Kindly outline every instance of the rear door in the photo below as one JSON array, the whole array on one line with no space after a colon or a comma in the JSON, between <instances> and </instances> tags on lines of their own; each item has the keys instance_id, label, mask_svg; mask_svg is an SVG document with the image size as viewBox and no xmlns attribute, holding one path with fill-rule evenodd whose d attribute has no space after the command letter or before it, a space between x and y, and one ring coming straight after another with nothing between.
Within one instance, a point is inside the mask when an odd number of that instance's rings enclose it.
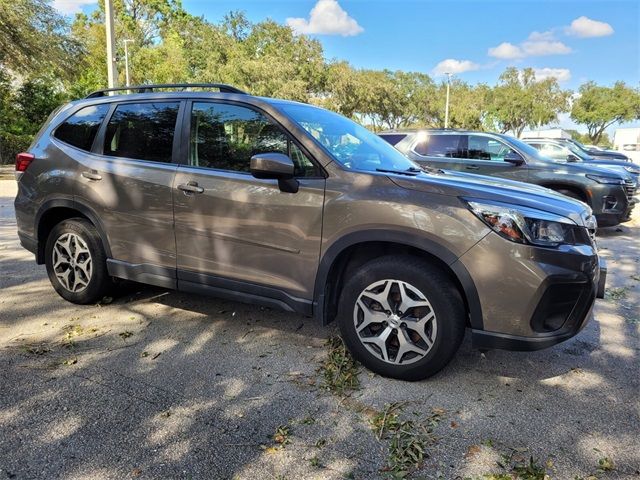
<instances>
[{"instance_id":1,"label":"rear door","mask_svg":"<svg viewBox=\"0 0 640 480\"><path fill-rule=\"evenodd\" d=\"M427 133L417 136L416 141L411 149L408 156L419 163L436 168L465 171L466 166L460 158L461 152L463 151L466 140L465 135L461 134L454 134Z\"/></svg>"},{"instance_id":2,"label":"rear door","mask_svg":"<svg viewBox=\"0 0 640 480\"><path fill-rule=\"evenodd\" d=\"M194 100L187 105L184 133L186 157L178 169L174 184L175 227L177 247L178 284L203 284L213 287L232 288L266 296L278 296L283 292L292 297L311 299L320 250L325 181L322 171L280 125L263 112L244 104ZM299 190L295 193L284 192L279 189L277 180L257 179L248 172L252 154L277 152L289 155L295 163Z\"/></svg>"},{"instance_id":3,"label":"rear door","mask_svg":"<svg viewBox=\"0 0 640 480\"><path fill-rule=\"evenodd\" d=\"M175 277L176 255L173 228L172 187L177 165L173 160L177 146L176 125L181 106L181 101L161 101L123 102L112 105L106 121L101 128L93 148L93 153L79 157L79 185L75 193L76 199L95 211L108 238L113 258L140 272L146 271Z\"/></svg>"}]
</instances>

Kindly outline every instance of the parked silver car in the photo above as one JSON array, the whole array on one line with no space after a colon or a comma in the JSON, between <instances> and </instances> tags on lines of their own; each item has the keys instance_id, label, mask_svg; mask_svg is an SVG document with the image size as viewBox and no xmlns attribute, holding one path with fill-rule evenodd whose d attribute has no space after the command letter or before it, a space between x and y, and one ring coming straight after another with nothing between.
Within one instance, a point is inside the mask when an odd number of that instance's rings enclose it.
<instances>
[{"instance_id":1,"label":"parked silver car","mask_svg":"<svg viewBox=\"0 0 640 480\"><path fill-rule=\"evenodd\" d=\"M341 115L300 103L251 96L226 85L198 85L203 91L184 85L130 87L134 94L111 95L105 90L64 106L54 113L29 149L17 157L18 193L15 202L20 241L46 268L53 287L64 299L81 304L96 303L108 292L117 278L270 306L309 315L326 324L337 319L343 338L353 355L375 373L413 381L433 375L451 361L468 327L478 348L541 349L572 337L585 325L598 291L603 292L604 274L594 241L595 222L586 204L536 186L500 179L422 169L377 136Z\"/></svg>"}]
</instances>

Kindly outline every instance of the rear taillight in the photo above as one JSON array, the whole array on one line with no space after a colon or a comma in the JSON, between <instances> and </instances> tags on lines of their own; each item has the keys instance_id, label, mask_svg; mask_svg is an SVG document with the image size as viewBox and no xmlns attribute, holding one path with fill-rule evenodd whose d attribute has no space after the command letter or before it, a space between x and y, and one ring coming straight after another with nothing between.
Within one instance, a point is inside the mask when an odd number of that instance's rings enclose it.
<instances>
[{"instance_id":1,"label":"rear taillight","mask_svg":"<svg viewBox=\"0 0 640 480\"><path fill-rule=\"evenodd\" d=\"M34 154L24 153L19 153L16 157L15 168L16 172L24 172L30 164L35 158Z\"/></svg>"}]
</instances>

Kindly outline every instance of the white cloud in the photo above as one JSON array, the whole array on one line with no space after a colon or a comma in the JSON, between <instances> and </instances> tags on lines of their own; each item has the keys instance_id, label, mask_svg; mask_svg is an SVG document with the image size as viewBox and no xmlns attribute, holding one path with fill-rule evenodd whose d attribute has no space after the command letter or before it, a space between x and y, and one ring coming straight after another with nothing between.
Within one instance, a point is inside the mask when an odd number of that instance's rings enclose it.
<instances>
[{"instance_id":1,"label":"white cloud","mask_svg":"<svg viewBox=\"0 0 640 480\"><path fill-rule=\"evenodd\" d=\"M97 4L97 0L54 0L52 6L61 13L65 15L70 15L81 12L83 7Z\"/></svg>"},{"instance_id":2,"label":"white cloud","mask_svg":"<svg viewBox=\"0 0 640 480\"><path fill-rule=\"evenodd\" d=\"M551 40L553 37L551 32L533 32L529 37L529 39L517 45L508 42L504 42L497 46L488 49L488 55L497 58L507 60L521 59L527 57L535 56L558 55L571 53L571 48L559 41Z\"/></svg>"},{"instance_id":3,"label":"white cloud","mask_svg":"<svg viewBox=\"0 0 640 480\"><path fill-rule=\"evenodd\" d=\"M571 53L571 48L559 41L548 41L544 40L542 41L527 41L522 43L521 47L526 56L535 56L558 55Z\"/></svg>"},{"instance_id":4,"label":"white cloud","mask_svg":"<svg viewBox=\"0 0 640 480\"><path fill-rule=\"evenodd\" d=\"M457 74L469 71L477 70L481 67L477 63L467 60L446 59L438 63L433 70L434 75L443 75L446 73Z\"/></svg>"},{"instance_id":5,"label":"white cloud","mask_svg":"<svg viewBox=\"0 0 640 480\"><path fill-rule=\"evenodd\" d=\"M548 31L542 32L534 31L529 35L528 40L535 41L550 41L555 39L554 31Z\"/></svg>"},{"instance_id":6,"label":"white cloud","mask_svg":"<svg viewBox=\"0 0 640 480\"><path fill-rule=\"evenodd\" d=\"M297 34L319 34L349 36L353 36L361 33L365 30L338 4L337 0L319 0L310 12L309 19L301 18L286 18L286 24Z\"/></svg>"},{"instance_id":7,"label":"white cloud","mask_svg":"<svg viewBox=\"0 0 640 480\"><path fill-rule=\"evenodd\" d=\"M571 73L569 69L561 68L552 68L547 67L543 68L533 68L537 82L545 80L549 78L556 78L560 82L565 82L571 79Z\"/></svg>"},{"instance_id":8,"label":"white cloud","mask_svg":"<svg viewBox=\"0 0 640 480\"><path fill-rule=\"evenodd\" d=\"M488 55L496 58L509 60L512 59L518 59L524 57L524 53L521 48L508 42L504 42L499 45L488 49Z\"/></svg>"},{"instance_id":9,"label":"white cloud","mask_svg":"<svg viewBox=\"0 0 640 480\"><path fill-rule=\"evenodd\" d=\"M565 29L567 34L583 38L608 36L614 33L614 30L610 24L604 22L591 19L585 16L581 16L571 22L571 25Z\"/></svg>"}]
</instances>

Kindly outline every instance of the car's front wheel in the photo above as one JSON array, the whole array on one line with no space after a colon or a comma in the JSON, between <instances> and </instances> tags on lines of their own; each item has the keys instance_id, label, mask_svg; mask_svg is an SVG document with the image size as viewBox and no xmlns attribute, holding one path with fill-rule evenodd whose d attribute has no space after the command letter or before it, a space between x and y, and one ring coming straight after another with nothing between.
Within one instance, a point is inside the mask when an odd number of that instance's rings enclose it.
<instances>
[{"instance_id":1,"label":"car's front wheel","mask_svg":"<svg viewBox=\"0 0 640 480\"><path fill-rule=\"evenodd\" d=\"M55 226L49 234L45 248L45 260L48 276L53 287L60 296L71 302L79 304L88 304L98 302L112 289L113 283L107 271L105 252L99 234L93 225L85 219L74 218L63 221Z\"/></svg>"},{"instance_id":2,"label":"car's front wheel","mask_svg":"<svg viewBox=\"0 0 640 480\"><path fill-rule=\"evenodd\" d=\"M457 289L447 274L439 268L420 258L409 256L387 256L367 262L347 281L341 296L338 313L339 326L343 339L355 358L371 370L384 376L408 380L420 380L435 374L449 362L457 350L464 336L465 320L465 307Z\"/></svg>"}]
</instances>

